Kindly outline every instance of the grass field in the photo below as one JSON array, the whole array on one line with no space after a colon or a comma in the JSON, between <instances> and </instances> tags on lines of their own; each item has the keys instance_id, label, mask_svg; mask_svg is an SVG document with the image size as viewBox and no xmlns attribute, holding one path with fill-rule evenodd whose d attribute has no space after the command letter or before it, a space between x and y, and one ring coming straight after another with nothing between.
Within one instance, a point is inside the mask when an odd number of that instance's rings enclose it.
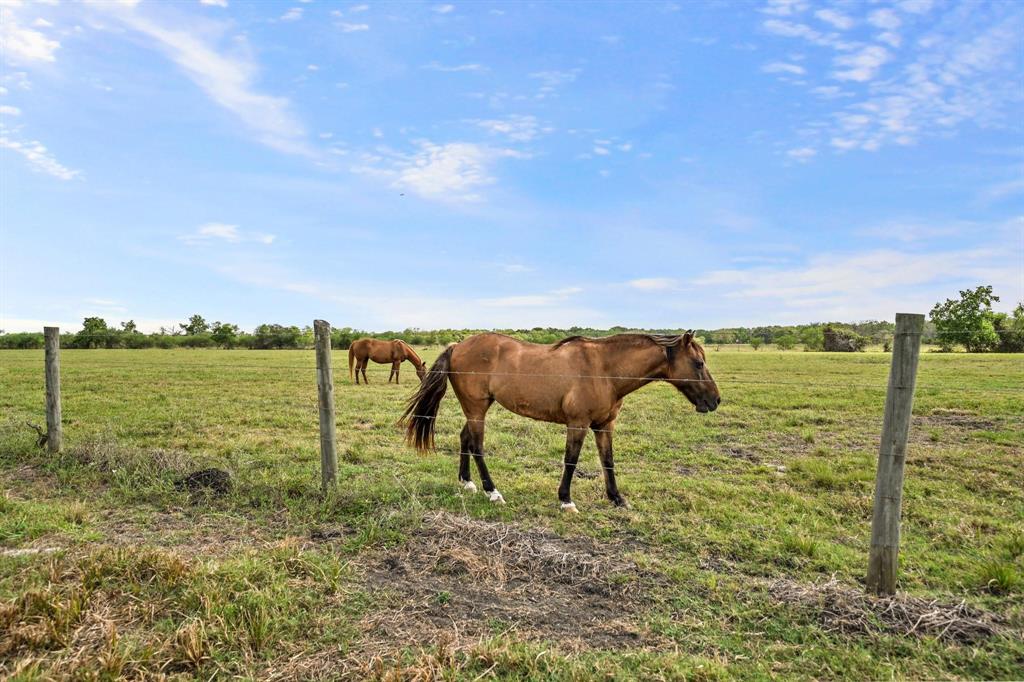
<instances>
[{"instance_id":1,"label":"grass field","mask_svg":"<svg viewBox=\"0 0 1024 682\"><path fill-rule=\"evenodd\" d=\"M605 501L591 436L573 492L581 515L562 515L555 498L565 430L492 409L486 443L492 475L509 504L499 507L455 485L460 411L450 391L440 412L439 453L423 457L406 450L394 423L416 380L406 364L402 386L386 385L387 369L376 365L371 386L351 386L341 352L335 355L340 486L326 497L320 493L316 390L312 351L64 351L61 358L66 450L56 458L35 447L36 436L23 422L43 423L42 352L8 351L0 354L0 671L15 678L154 676L279 678L510 679L1023 678L1024 661L1024 357L922 354L905 490L900 599L880 601L862 598L876 458L889 355L715 351L708 356L725 400L718 413L700 415L671 387L653 384L627 399L616 434L617 474L631 510L614 509ZM175 488L177 479L204 466L228 470L235 484L226 496Z\"/></svg>"}]
</instances>

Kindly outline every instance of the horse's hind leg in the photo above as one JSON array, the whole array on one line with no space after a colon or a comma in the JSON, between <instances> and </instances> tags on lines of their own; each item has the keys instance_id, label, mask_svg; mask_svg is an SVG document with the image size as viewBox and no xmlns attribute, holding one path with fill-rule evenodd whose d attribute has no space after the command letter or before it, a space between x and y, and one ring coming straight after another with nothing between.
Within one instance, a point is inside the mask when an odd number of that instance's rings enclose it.
<instances>
[{"instance_id":1,"label":"horse's hind leg","mask_svg":"<svg viewBox=\"0 0 1024 682\"><path fill-rule=\"evenodd\" d=\"M471 481L470 462L472 443L468 422L463 428L460 435L460 452L459 481L463 488L470 492L476 492L476 485Z\"/></svg>"},{"instance_id":2,"label":"horse's hind leg","mask_svg":"<svg viewBox=\"0 0 1024 682\"><path fill-rule=\"evenodd\" d=\"M363 383L368 385L368 380L366 372L366 368L369 362L369 358L367 358L362 361L361 366L361 370L363 378Z\"/></svg>"},{"instance_id":3,"label":"horse's hind leg","mask_svg":"<svg viewBox=\"0 0 1024 682\"><path fill-rule=\"evenodd\" d=\"M395 383L398 384L399 382L400 360L399 362L393 362L392 365L391 375L389 378L389 384L391 380L392 375L395 379Z\"/></svg>"}]
</instances>

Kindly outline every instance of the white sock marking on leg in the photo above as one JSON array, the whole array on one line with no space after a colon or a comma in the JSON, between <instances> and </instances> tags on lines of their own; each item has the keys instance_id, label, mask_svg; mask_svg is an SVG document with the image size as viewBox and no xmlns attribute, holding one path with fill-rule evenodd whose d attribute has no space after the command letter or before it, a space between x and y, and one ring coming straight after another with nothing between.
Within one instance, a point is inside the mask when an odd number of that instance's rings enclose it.
<instances>
[{"instance_id":1,"label":"white sock marking on leg","mask_svg":"<svg viewBox=\"0 0 1024 682\"><path fill-rule=\"evenodd\" d=\"M574 502L569 502L567 503L561 503L561 510L565 512L578 513L579 512Z\"/></svg>"},{"instance_id":2,"label":"white sock marking on leg","mask_svg":"<svg viewBox=\"0 0 1024 682\"><path fill-rule=\"evenodd\" d=\"M460 481L462 485L465 490L471 493L476 493L477 489L475 485L472 481Z\"/></svg>"},{"instance_id":3,"label":"white sock marking on leg","mask_svg":"<svg viewBox=\"0 0 1024 682\"><path fill-rule=\"evenodd\" d=\"M493 503L505 504L505 500L499 491L496 489L489 492L489 500Z\"/></svg>"}]
</instances>

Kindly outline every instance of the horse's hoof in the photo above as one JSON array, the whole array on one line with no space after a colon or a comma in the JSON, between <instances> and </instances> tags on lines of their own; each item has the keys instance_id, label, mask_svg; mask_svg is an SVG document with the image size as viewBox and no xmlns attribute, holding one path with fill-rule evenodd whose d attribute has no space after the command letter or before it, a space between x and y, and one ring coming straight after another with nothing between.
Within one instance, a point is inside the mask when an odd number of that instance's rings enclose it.
<instances>
[{"instance_id":1,"label":"horse's hoof","mask_svg":"<svg viewBox=\"0 0 1024 682\"><path fill-rule=\"evenodd\" d=\"M625 509L631 509L631 506L626 499L619 497L621 498L613 499L612 501L615 507Z\"/></svg>"},{"instance_id":2,"label":"horse's hoof","mask_svg":"<svg viewBox=\"0 0 1024 682\"><path fill-rule=\"evenodd\" d=\"M567 503L561 503L560 507L563 512L574 513L579 513L579 512L574 502L569 502Z\"/></svg>"},{"instance_id":3,"label":"horse's hoof","mask_svg":"<svg viewBox=\"0 0 1024 682\"><path fill-rule=\"evenodd\" d=\"M505 504L505 500L499 491L495 489L489 493L489 499L492 503L501 504Z\"/></svg>"},{"instance_id":4,"label":"horse's hoof","mask_svg":"<svg viewBox=\"0 0 1024 682\"><path fill-rule=\"evenodd\" d=\"M477 488L472 481L460 481L463 488L468 492L473 493L477 493Z\"/></svg>"}]
</instances>

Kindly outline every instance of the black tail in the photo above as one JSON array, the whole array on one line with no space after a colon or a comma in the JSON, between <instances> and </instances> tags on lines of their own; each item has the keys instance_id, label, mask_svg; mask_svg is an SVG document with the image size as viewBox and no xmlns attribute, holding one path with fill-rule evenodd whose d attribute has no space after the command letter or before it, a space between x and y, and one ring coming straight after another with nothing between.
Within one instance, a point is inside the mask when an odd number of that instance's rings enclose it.
<instances>
[{"instance_id":1,"label":"black tail","mask_svg":"<svg viewBox=\"0 0 1024 682\"><path fill-rule=\"evenodd\" d=\"M409 399L406 409L399 423L405 425L407 444L420 452L425 452L433 449L436 418L439 408L447 389L453 344L440 355L424 378L415 394Z\"/></svg>"}]
</instances>

